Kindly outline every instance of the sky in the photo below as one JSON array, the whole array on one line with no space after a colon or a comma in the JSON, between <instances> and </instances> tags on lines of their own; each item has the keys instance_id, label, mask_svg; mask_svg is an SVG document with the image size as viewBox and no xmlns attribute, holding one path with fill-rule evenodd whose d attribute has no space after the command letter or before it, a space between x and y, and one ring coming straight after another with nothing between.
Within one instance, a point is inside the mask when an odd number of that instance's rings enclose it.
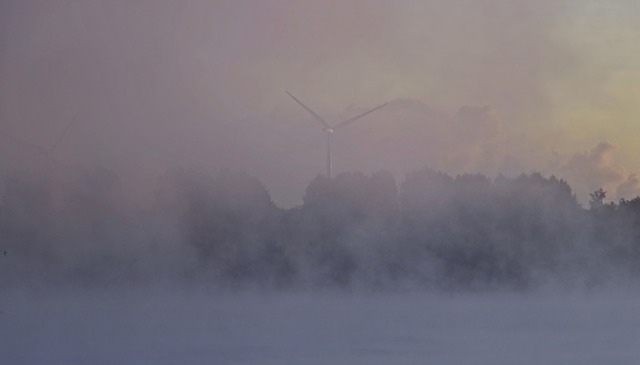
<instances>
[{"instance_id":1,"label":"sky","mask_svg":"<svg viewBox=\"0 0 640 365\"><path fill-rule=\"evenodd\" d=\"M591 191L603 186L611 199L632 198L640 194L639 123L640 27L636 20L640 4L635 1L555 0L401 1L187 0L178 2L166 0L0 0L0 171L52 163L30 145L52 146L69 123L73 123L54 150L55 163L66 166L99 165L116 170L133 191L149 191L159 173L178 165L199 167L213 172L222 168L241 169L261 179L280 206L300 205L307 183L325 171L325 140L321 125L285 94L286 89L333 124L388 101L389 105L334 134L334 172L390 170L401 180L406 172L428 166L453 174L474 173L514 175L536 171L566 179L583 203Z\"/></svg>"}]
</instances>

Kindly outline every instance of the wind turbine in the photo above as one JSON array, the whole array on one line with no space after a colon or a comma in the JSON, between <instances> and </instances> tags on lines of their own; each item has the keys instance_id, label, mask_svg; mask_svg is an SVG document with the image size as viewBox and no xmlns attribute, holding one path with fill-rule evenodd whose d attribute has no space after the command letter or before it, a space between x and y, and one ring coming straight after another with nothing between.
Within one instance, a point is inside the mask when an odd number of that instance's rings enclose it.
<instances>
[{"instance_id":1,"label":"wind turbine","mask_svg":"<svg viewBox=\"0 0 640 365\"><path fill-rule=\"evenodd\" d=\"M287 91L284 91L324 126L323 130L327 135L327 171L326 175L330 180L332 177L332 136L335 130L343 128L361 118L387 105L387 102L365 112L343 121L333 126L332 126L316 113Z\"/></svg>"}]
</instances>

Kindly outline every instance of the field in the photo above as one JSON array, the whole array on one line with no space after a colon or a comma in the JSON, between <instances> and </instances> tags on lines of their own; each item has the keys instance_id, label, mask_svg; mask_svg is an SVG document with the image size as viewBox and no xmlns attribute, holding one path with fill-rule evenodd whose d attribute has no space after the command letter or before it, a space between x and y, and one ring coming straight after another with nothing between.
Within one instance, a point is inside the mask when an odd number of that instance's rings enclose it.
<instances>
[{"instance_id":1,"label":"field","mask_svg":"<svg viewBox=\"0 0 640 365\"><path fill-rule=\"evenodd\" d=\"M286 293L242 293L238 294L170 292L163 290L114 290L97 293L35 294L7 294L0 301L0 358L4 364L219 364L247 365L288 364L397 364L493 364L599 364L637 364L640 354L640 296L609 292L570 294L547 293L527 294L472 294Z\"/></svg>"}]
</instances>

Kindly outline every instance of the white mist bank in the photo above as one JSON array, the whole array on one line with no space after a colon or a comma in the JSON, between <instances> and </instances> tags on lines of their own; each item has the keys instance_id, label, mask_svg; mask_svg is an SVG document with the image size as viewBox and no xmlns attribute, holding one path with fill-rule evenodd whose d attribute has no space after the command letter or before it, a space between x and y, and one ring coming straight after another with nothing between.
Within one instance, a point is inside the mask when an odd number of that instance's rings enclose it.
<instances>
[{"instance_id":1,"label":"white mist bank","mask_svg":"<svg viewBox=\"0 0 640 365\"><path fill-rule=\"evenodd\" d=\"M120 291L98 293L80 293L57 295L11 295L0 299L0 359L6 364L261 364L487 364L635 364L640 355L640 295L618 292L582 294L471 294L449 295L405 294L198 294Z\"/></svg>"}]
</instances>

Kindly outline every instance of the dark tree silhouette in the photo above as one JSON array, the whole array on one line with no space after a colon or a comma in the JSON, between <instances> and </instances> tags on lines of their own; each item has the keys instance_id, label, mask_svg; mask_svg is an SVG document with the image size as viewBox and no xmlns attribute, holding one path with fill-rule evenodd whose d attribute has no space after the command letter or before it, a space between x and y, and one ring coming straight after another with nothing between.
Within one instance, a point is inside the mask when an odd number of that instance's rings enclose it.
<instances>
[{"instance_id":1,"label":"dark tree silhouette","mask_svg":"<svg viewBox=\"0 0 640 365\"><path fill-rule=\"evenodd\" d=\"M265 186L257 179L243 172L222 170L212 174L204 170L175 168L158 177L151 206L129 200L117 174L109 169L77 167L60 174L14 171L5 176L5 194L0 207L0 248L12 256L0 268L6 283L38 280L48 284L80 285L90 287L171 279L181 283L204 282L218 287L235 288L248 286L369 288L390 289L408 285L448 290L488 288L529 289L553 280L564 285L597 285L621 278L640 280L640 197L605 204L606 192L600 189L591 194L590 210L582 209L566 181L536 173L491 179L479 174L450 175L427 168L408 173L398 189L392 173L381 171L369 175L357 172L341 173L331 180L319 175L307 187L301 206L283 210L274 204Z\"/></svg>"},{"instance_id":2,"label":"dark tree silhouette","mask_svg":"<svg viewBox=\"0 0 640 365\"><path fill-rule=\"evenodd\" d=\"M596 209L600 208L604 206L604 200L606 197L606 191L605 191L601 188L599 188L599 189L591 193L590 192L590 197L589 204L591 209Z\"/></svg>"}]
</instances>

